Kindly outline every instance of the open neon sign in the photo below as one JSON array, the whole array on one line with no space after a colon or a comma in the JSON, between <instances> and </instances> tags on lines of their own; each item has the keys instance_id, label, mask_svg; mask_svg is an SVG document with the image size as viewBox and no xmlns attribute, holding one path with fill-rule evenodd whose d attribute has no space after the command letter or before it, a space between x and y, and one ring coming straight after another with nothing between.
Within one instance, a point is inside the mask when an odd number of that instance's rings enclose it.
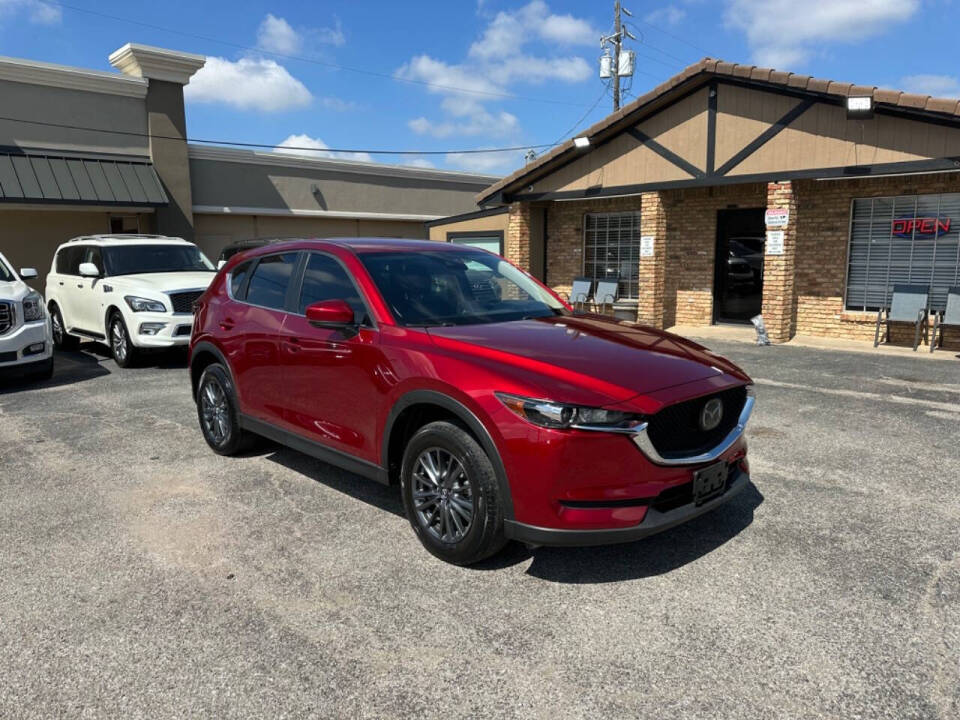
<instances>
[{"instance_id":1,"label":"open neon sign","mask_svg":"<svg viewBox=\"0 0 960 720\"><path fill-rule=\"evenodd\" d=\"M942 218L922 217L920 218L897 218L892 221L892 235L903 238L933 238L938 237L949 232L951 227L951 218Z\"/></svg>"}]
</instances>

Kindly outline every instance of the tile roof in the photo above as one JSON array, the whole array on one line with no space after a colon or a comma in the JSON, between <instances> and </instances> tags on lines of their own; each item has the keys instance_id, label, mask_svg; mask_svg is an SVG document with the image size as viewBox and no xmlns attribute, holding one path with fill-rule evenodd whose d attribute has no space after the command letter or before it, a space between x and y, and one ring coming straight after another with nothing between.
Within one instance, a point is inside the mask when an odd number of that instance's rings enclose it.
<instances>
[{"instance_id":1,"label":"tile roof","mask_svg":"<svg viewBox=\"0 0 960 720\"><path fill-rule=\"evenodd\" d=\"M727 62L709 57L691 65L578 135L592 137L608 129L629 116L642 110L679 86L697 78L704 80L711 76L732 77L796 90L841 97L871 95L875 103L952 116L960 118L960 100L934 97L875 87L858 85L754 66ZM573 149L574 145L572 137L530 163L492 185L476 196L478 203L486 201L493 195Z\"/></svg>"}]
</instances>

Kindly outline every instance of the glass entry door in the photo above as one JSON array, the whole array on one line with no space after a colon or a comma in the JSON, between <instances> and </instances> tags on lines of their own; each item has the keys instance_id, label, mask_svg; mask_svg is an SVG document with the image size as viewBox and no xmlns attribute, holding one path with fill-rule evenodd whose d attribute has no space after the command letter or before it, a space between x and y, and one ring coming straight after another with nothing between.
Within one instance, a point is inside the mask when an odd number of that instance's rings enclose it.
<instances>
[{"instance_id":1,"label":"glass entry door","mask_svg":"<svg viewBox=\"0 0 960 720\"><path fill-rule=\"evenodd\" d=\"M753 209L730 209L718 211L714 293L714 322L749 323L750 319L761 313L764 264L765 226L765 208Z\"/></svg>"}]
</instances>

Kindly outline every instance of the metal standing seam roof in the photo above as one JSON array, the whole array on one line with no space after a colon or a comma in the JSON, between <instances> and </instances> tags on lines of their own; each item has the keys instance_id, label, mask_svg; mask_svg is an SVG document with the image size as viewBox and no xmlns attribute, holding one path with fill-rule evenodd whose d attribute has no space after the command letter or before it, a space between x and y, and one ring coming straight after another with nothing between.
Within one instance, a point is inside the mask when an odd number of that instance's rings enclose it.
<instances>
[{"instance_id":1,"label":"metal standing seam roof","mask_svg":"<svg viewBox=\"0 0 960 720\"><path fill-rule=\"evenodd\" d=\"M169 201L152 163L141 159L42 153L6 149L0 151L0 203L37 203L121 206L166 206Z\"/></svg>"}]
</instances>

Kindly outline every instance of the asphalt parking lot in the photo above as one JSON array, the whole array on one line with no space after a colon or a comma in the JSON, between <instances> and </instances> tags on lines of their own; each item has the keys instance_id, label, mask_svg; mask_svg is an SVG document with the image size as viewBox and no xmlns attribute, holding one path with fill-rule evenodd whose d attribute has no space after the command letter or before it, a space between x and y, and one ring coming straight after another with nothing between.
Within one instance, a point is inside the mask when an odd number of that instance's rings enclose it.
<instances>
[{"instance_id":1,"label":"asphalt parking lot","mask_svg":"<svg viewBox=\"0 0 960 720\"><path fill-rule=\"evenodd\" d=\"M517 546L477 569L449 567L422 550L404 519L398 493L276 446L237 460L209 452L198 430L182 356L165 357L152 366L121 372L96 345L59 358L55 380L43 385L0 384L0 716L446 717L955 718L960 714L960 363L716 342L712 347L739 362L758 381L758 407L749 430L754 486L714 513L644 542L604 548L531 550Z\"/></svg>"}]
</instances>

